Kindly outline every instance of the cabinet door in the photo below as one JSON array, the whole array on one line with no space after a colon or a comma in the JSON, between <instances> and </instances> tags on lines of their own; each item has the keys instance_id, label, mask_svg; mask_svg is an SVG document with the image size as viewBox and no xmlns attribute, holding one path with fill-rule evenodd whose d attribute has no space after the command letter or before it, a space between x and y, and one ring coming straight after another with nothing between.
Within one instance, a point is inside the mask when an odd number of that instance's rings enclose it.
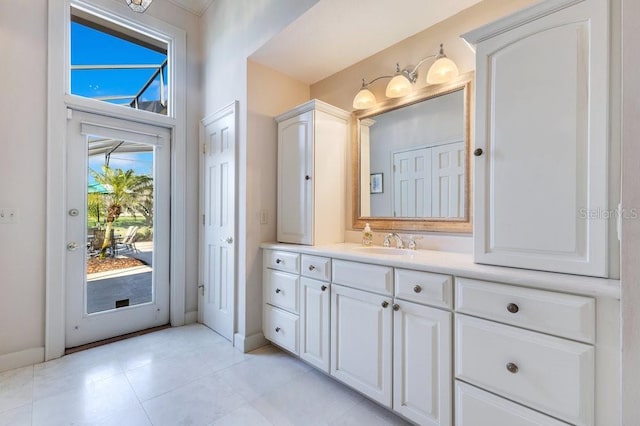
<instances>
[{"instance_id":1,"label":"cabinet door","mask_svg":"<svg viewBox=\"0 0 640 426\"><path fill-rule=\"evenodd\" d=\"M315 366L323 370L328 373L330 371L329 356L329 335L330 319L329 315L330 309L330 289L328 283L308 278L302 277L300 283L300 357Z\"/></svg>"},{"instance_id":2,"label":"cabinet door","mask_svg":"<svg viewBox=\"0 0 640 426\"><path fill-rule=\"evenodd\" d=\"M477 47L476 147L485 151L475 162L474 221L475 261L484 263L586 275L607 276L607 258L608 200L607 196L608 140L608 1L587 0L558 11L544 10L545 4L533 9L534 16L521 15L478 32L489 32Z\"/></svg>"},{"instance_id":3,"label":"cabinet door","mask_svg":"<svg viewBox=\"0 0 640 426\"><path fill-rule=\"evenodd\" d=\"M394 308L394 371L393 406L394 410L411 420L422 425L452 425L452 389L451 341L452 313L404 301L396 301Z\"/></svg>"},{"instance_id":4,"label":"cabinet door","mask_svg":"<svg viewBox=\"0 0 640 426\"><path fill-rule=\"evenodd\" d=\"M363 291L332 284L331 295L331 375L386 407L391 407L392 375L392 315L391 298Z\"/></svg>"},{"instance_id":5,"label":"cabinet door","mask_svg":"<svg viewBox=\"0 0 640 426\"><path fill-rule=\"evenodd\" d=\"M308 111L278 124L278 152L277 235L278 241L303 244L313 244L312 226L313 222L313 139L314 135L313 126L313 111Z\"/></svg>"}]
</instances>

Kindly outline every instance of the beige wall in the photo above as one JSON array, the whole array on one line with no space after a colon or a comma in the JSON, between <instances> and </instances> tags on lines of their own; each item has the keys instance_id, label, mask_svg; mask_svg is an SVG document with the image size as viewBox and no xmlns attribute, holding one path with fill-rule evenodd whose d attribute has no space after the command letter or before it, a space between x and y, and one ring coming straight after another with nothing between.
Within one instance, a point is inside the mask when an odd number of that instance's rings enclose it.
<instances>
[{"instance_id":1,"label":"beige wall","mask_svg":"<svg viewBox=\"0 0 640 426\"><path fill-rule=\"evenodd\" d=\"M622 228L623 235L622 242L622 357L622 425L630 425L637 424L640 417L640 343L640 261L640 219L623 221ZM623 149L622 172L622 205L629 213L631 208L640 210L640 190L639 186L640 142L640 80L638 72L640 68L640 51L637 44L640 39L640 27L636 24L640 18L640 3L636 0L623 0L622 45L623 66L622 81L624 89L622 98L623 116L622 127Z\"/></svg>"},{"instance_id":2,"label":"beige wall","mask_svg":"<svg viewBox=\"0 0 640 426\"><path fill-rule=\"evenodd\" d=\"M252 165L247 171L247 210L254 217L248 217L247 253L247 282L257 291L255 295L246 299L246 311L247 331L248 335L261 332L262 296L262 253L258 246L261 242L276 240L276 216L277 134L277 125L273 117L309 100L310 90L308 85L255 62L248 60L247 79L247 145L253 148L247 152L247 163ZM266 210L269 224L260 224L259 214L261 210ZM254 328L259 324L260 328Z\"/></svg>"},{"instance_id":3,"label":"beige wall","mask_svg":"<svg viewBox=\"0 0 640 426\"><path fill-rule=\"evenodd\" d=\"M0 370L29 361L34 362L43 356L45 309L45 244L46 240L45 217L46 206L47 104L47 0L34 0L29 3L28 13L8 1L0 1L0 50L2 57L0 68L0 90L2 97L0 104L0 128L2 132L0 163L0 207L12 207L20 210L19 224L0 226ZM200 117L200 49L199 18L168 2L155 2L146 13L185 30L187 34L187 162L197 165L197 124ZM190 207L187 228L187 267L185 279L194 289L197 282L197 209ZM187 175L187 204L193 207L197 206L197 172ZM197 307L195 297L187 298L186 311L195 311ZM113 2L135 18L135 12L130 11L119 1Z\"/></svg>"},{"instance_id":4,"label":"beige wall","mask_svg":"<svg viewBox=\"0 0 640 426\"><path fill-rule=\"evenodd\" d=\"M237 320L236 329L240 346L250 347L253 338L256 343L261 342L261 310L262 290L261 275L255 272L261 267L261 260L257 256L260 239L273 240L273 233L267 229L265 237L259 219L259 211L274 201L264 203L260 195L263 190L267 193L272 191L273 182L261 181L259 175L254 175L254 171L262 169L260 156L254 155L262 149L260 136L248 137L248 57L267 41L317 2L319 0L216 0L202 17L204 60L204 116L211 114L236 100L240 100L239 111L239 128L237 224ZM270 210L269 214L272 227L275 213ZM274 102L280 95L274 94Z\"/></svg>"},{"instance_id":5,"label":"beige wall","mask_svg":"<svg viewBox=\"0 0 640 426\"><path fill-rule=\"evenodd\" d=\"M38 0L30 3L28 11L8 1L0 1L0 51L2 55L0 70L0 83L2 98L0 105L0 126L2 137L0 144L0 207L11 207L20 209L19 223L12 225L0 224L0 356L11 353L44 346L45 216L46 137L47 37L47 0Z\"/></svg>"}]
</instances>

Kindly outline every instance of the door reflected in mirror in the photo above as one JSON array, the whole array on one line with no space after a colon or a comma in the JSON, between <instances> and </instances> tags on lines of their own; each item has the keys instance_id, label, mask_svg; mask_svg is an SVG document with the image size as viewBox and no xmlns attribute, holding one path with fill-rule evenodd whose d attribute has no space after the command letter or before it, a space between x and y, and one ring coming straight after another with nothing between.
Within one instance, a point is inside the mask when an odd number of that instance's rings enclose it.
<instances>
[{"instance_id":1,"label":"door reflected in mirror","mask_svg":"<svg viewBox=\"0 0 640 426\"><path fill-rule=\"evenodd\" d=\"M354 228L358 228L368 221L378 229L413 230L440 230L450 232L471 232L469 201L469 104L471 76L467 74L456 81L446 85L430 86L417 93L408 100L392 100L372 110L355 112L357 163L353 166L356 174L353 181L359 183L354 189L354 205L357 211L354 217ZM384 178L384 191L372 191L374 184L372 178Z\"/></svg>"}]
</instances>

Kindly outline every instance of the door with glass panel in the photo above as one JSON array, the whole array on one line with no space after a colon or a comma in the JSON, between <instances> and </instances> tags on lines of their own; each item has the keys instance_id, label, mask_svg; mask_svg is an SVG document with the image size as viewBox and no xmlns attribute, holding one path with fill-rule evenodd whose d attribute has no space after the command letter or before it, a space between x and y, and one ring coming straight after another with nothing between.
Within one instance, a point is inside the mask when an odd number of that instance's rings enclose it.
<instances>
[{"instance_id":1,"label":"door with glass panel","mask_svg":"<svg viewBox=\"0 0 640 426\"><path fill-rule=\"evenodd\" d=\"M66 347L72 347L164 324L169 323L169 240L170 132L165 128L71 110L67 128L66 205L66 259Z\"/></svg>"}]
</instances>

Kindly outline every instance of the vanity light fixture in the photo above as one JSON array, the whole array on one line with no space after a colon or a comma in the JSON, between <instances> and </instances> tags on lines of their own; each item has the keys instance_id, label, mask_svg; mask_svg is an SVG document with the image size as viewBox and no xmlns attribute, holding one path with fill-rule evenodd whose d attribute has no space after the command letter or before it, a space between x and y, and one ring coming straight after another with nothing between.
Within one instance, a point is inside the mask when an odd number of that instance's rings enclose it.
<instances>
[{"instance_id":1,"label":"vanity light fixture","mask_svg":"<svg viewBox=\"0 0 640 426\"><path fill-rule=\"evenodd\" d=\"M129 7L133 10L137 12L144 13L149 6L152 2L154 0L125 0L125 1Z\"/></svg>"},{"instance_id":2,"label":"vanity light fixture","mask_svg":"<svg viewBox=\"0 0 640 426\"><path fill-rule=\"evenodd\" d=\"M405 96L411 93L412 86L417 80L418 76L417 69L426 61L434 58L436 59L429 69L426 79L427 84L439 84L447 82L458 76L458 69L454 61L448 58L444 52L443 44L440 44L440 49L438 54L429 56L420 60L416 66L412 67L409 66L401 70L399 64L396 64L396 74L393 76L382 76L376 78L367 83L363 78L361 89L353 99L353 109L366 109L374 106L377 102L375 96L368 88L369 85L380 79L387 78L391 79L386 88L385 95L390 98L397 98Z\"/></svg>"}]
</instances>

